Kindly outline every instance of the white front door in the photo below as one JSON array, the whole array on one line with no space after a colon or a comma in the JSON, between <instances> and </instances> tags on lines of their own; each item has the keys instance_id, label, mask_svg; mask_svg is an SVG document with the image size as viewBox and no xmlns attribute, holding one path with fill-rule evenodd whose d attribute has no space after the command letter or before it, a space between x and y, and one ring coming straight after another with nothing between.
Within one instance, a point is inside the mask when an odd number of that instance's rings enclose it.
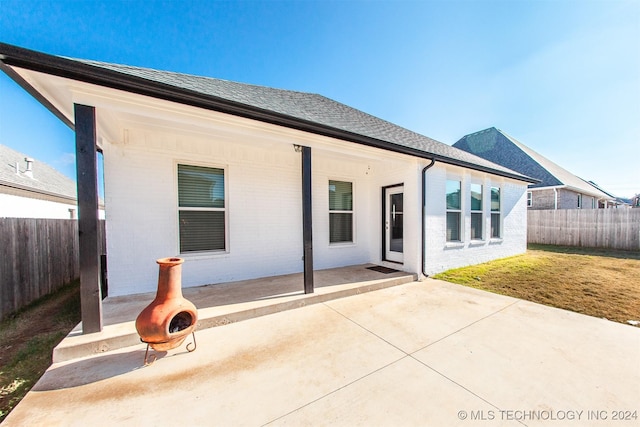
<instances>
[{"instance_id":1,"label":"white front door","mask_svg":"<svg viewBox=\"0 0 640 427\"><path fill-rule=\"evenodd\" d=\"M385 189L385 214L385 260L402 263L403 261L403 186L393 186Z\"/></svg>"}]
</instances>

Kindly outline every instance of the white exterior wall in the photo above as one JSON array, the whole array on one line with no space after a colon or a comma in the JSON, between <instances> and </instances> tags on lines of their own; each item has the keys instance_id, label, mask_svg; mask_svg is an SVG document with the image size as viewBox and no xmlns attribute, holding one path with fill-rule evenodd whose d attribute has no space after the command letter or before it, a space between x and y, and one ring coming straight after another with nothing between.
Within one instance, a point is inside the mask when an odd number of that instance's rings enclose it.
<instances>
[{"instance_id":1,"label":"white exterior wall","mask_svg":"<svg viewBox=\"0 0 640 427\"><path fill-rule=\"evenodd\" d=\"M279 142L252 134L232 141L222 134L218 137L161 132L128 130L126 142L104 146L109 286L110 296L155 291L157 283L157 266L154 259L169 256L180 256L186 259L183 269L183 286L197 286L298 272L302 271L301 155L294 150L293 144L312 146L313 237L314 265L315 270L358 264L375 263L414 273L422 273L421 170L429 162L371 149L363 149L345 144L340 149L317 140L298 140L283 135ZM426 198L426 274L433 274L449 269L522 253L526 250L526 184L491 175L437 163L427 173ZM177 207L177 163L224 168L227 188L228 250L223 253L179 254ZM382 261L382 188L398 184L404 185L404 263L399 264ZM354 243L329 244L328 180L352 181L354 194ZM463 181L464 242L459 243L446 242L445 187L447 176ZM485 241L470 241L470 216L469 187L472 180L483 184L485 212ZM493 184L501 187L503 239L490 239L490 188Z\"/></svg>"},{"instance_id":2,"label":"white exterior wall","mask_svg":"<svg viewBox=\"0 0 640 427\"><path fill-rule=\"evenodd\" d=\"M294 150L294 145L309 146L312 151L313 254L315 270L356 264L375 263L414 273L422 273L422 194L421 171L430 161L228 115L116 91L87 88L74 93L74 102L96 106L99 128L99 143L104 153L104 166L109 296L155 291L157 284L157 258L171 256L184 256L183 286L199 286L303 271L301 155ZM437 162L427 173L426 200L426 273L431 274L448 269L521 253L526 250L526 184ZM228 243L226 252L180 254L177 199L177 163L225 168ZM485 186L485 232L488 236L490 226L488 189L492 183L502 187L503 239L469 242L470 207L467 198L471 179L481 179ZM382 261L382 187L404 185L404 262L400 264ZM329 245L328 180L351 181L354 189L354 243ZM447 174L457 176L463 181L464 243L446 243L445 186Z\"/></svg>"},{"instance_id":3,"label":"white exterior wall","mask_svg":"<svg viewBox=\"0 0 640 427\"><path fill-rule=\"evenodd\" d=\"M426 206L425 213L427 222L425 244L426 250L425 273L431 275L454 268L486 262L491 260L520 254L526 252L527 230L526 183L484 173L437 163L427 171L426 188ZM446 183L447 179L460 180L462 191L462 242L446 242ZM470 186L472 182L483 184L484 241L471 240L471 231ZM490 238L491 223L490 214L490 190L492 186L501 188L501 208L502 236L499 240Z\"/></svg>"},{"instance_id":4,"label":"white exterior wall","mask_svg":"<svg viewBox=\"0 0 640 427\"><path fill-rule=\"evenodd\" d=\"M62 219L73 219L69 210L72 209L77 213L77 206L74 204L68 204L45 200L28 198L14 195L0 193L0 217L29 218Z\"/></svg>"},{"instance_id":5,"label":"white exterior wall","mask_svg":"<svg viewBox=\"0 0 640 427\"><path fill-rule=\"evenodd\" d=\"M301 154L294 151L294 144L312 146L313 245L314 269L321 269L374 262L381 263L381 186L405 182L405 190L420 195L415 183L414 159L404 156L396 156L383 162L366 153L347 149L337 152L334 147L315 140L299 140L283 134L276 143L273 139L248 132L241 138L220 133L218 137L128 129L125 142L105 145L103 149L105 169L105 200L108 216L107 230L109 289L109 296L154 291L157 284L157 266L154 259L170 256L183 256L183 286L195 286L299 272L303 270L301 183ZM177 163L221 168L225 169L228 228L228 249L223 253L179 254L177 195ZM328 180L352 181L354 193L354 243L329 244ZM411 260L403 265L392 267L415 272L419 271L416 255L420 245L405 244ZM407 214L407 231L415 235L419 215ZM418 197L406 197L407 206L419 207Z\"/></svg>"}]
</instances>

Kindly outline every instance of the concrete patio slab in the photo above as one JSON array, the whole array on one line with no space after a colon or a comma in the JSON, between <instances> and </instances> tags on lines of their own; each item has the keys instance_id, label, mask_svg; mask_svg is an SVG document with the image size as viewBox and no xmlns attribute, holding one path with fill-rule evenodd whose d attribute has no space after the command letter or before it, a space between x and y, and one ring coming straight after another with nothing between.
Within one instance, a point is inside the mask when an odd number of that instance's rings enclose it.
<instances>
[{"instance_id":1,"label":"concrete patio slab","mask_svg":"<svg viewBox=\"0 0 640 427\"><path fill-rule=\"evenodd\" d=\"M410 356L406 356L400 360L365 377L353 384L282 417L269 424L275 426L315 426L319 425L360 426L382 425L391 426L466 426L475 424L465 419L460 419L457 415L461 408L471 408L488 413L495 408L452 382L444 380L443 377ZM518 422L499 420L491 426L521 426Z\"/></svg>"},{"instance_id":2,"label":"concrete patio slab","mask_svg":"<svg viewBox=\"0 0 640 427\"><path fill-rule=\"evenodd\" d=\"M54 365L21 404L40 409L26 414L27 418L20 419L19 415L7 421L52 426L85 426L107 416L111 426L135 420L146 425L262 425L328 394L404 357L402 352L375 337L326 306L314 305L301 310L281 312L274 315L201 331L198 335L198 348L192 353L185 353L184 348L169 353L149 367L141 368L145 347L140 345L104 355Z\"/></svg>"},{"instance_id":3,"label":"concrete patio slab","mask_svg":"<svg viewBox=\"0 0 640 427\"><path fill-rule=\"evenodd\" d=\"M614 422L611 410L637 412L637 418L626 420L640 424L640 329L601 319L523 301L518 301L480 322L475 323L442 341L413 354L415 358L430 366L437 367L438 372L501 408L517 410L584 411L582 425L587 425L588 411L608 411L608 422ZM531 426L548 425L549 420L531 418L525 423ZM594 415L590 421L595 425L604 425Z\"/></svg>"},{"instance_id":4,"label":"concrete patio slab","mask_svg":"<svg viewBox=\"0 0 640 427\"><path fill-rule=\"evenodd\" d=\"M145 347L140 344L103 354L53 364L34 388L4 421L3 426L219 425L446 426L501 426L522 425L603 426L635 425L637 420L614 420L623 411L640 411L637 398L640 392L640 329L429 279L394 287L199 331L197 351L188 354L183 346L162 355L152 366L142 367ZM365 315L367 306L376 315Z\"/></svg>"},{"instance_id":5,"label":"concrete patio slab","mask_svg":"<svg viewBox=\"0 0 640 427\"><path fill-rule=\"evenodd\" d=\"M313 294L304 294L302 273L270 277L183 289L183 295L198 307L198 330L224 325L256 317L358 294L395 286L416 280L416 275L400 271L388 273L382 273L369 269L373 264L368 264L314 271L315 290ZM80 323L54 350L53 357L54 363L106 352L129 346L139 344L140 340L135 328L135 318L155 298L155 292L126 296L106 298L103 302L103 319L104 327L102 332L83 335Z\"/></svg>"},{"instance_id":6,"label":"concrete patio slab","mask_svg":"<svg viewBox=\"0 0 640 427\"><path fill-rule=\"evenodd\" d=\"M503 296L499 297L491 293L479 292L471 288L443 286L439 281L427 280L364 295L356 300L334 300L326 304L393 345L408 353L412 353L445 337L477 321L493 314L517 302L517 299Z\"/></svg>"}]
</instances>

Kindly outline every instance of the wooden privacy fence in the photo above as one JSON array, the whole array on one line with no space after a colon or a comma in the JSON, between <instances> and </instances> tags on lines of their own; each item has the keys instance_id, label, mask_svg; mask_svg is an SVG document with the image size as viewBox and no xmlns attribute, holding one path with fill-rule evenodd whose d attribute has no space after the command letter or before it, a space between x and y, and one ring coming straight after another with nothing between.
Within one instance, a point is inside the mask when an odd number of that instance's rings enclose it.
<instances>
[{"instance_id":1,"label":"wooden privacy fence","mask_svg":"<svg viewBox=\"0 0 640 427\"><path fill-rule=\"evenodd\" d=\"M542 244L630 250L640 250L640 209L624 209L592 209L584 210L576 209L554 210L528 210L528 242Z\"/></svg>"},{"instance_id":2,"label":"wooden privacy fence","mask_svg":"<svg viewBox=\"0 0 640 427\"><path fill-rule=\"evenodd\" d=\"M79 277L79 265L78 224L76 220L18 218L0 218L0 320L33 301L56 290ZM100 221L99 237L102 244L102 253L105 253L104 221Z\"/></svg>"}]
</instances>

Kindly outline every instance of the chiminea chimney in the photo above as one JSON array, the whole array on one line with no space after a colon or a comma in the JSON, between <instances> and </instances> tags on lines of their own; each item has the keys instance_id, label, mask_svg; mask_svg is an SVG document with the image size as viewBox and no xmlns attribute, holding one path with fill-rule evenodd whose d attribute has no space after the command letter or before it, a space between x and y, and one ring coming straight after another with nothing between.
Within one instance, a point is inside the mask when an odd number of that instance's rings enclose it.
<instances>
[{"instance_id":1,"label":"chiminea chimney","mask_svg":"<svg viewBox=\"0 0 640 427\"><path fill-rule=\"evenodd\" d=\"M28 177L33 179L33 163L34 159L29 157L25 157L26 165L26 169L24 173L24 175L28 176Z\"/></svg>"}]
</instances>

